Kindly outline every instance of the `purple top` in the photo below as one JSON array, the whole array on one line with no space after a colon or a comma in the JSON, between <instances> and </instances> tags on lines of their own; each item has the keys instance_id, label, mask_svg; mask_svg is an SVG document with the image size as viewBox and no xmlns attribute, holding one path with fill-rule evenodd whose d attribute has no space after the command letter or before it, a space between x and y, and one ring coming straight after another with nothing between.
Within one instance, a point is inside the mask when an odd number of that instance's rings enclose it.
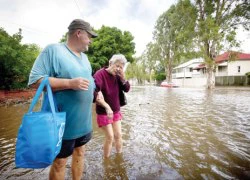
<instances>
[{"instance_id":1,"label":"purple top","mask_svg":"<svg viewBox=\"0 0 250 180\"><path fill-rule=\"evenodd\" d=\"M96 86L96 90L97 92L100 91L103 93L104 99L106 102L111 108L114 113L116 113L120 111L119 92L119 86L124 92L128 92L130 88L130 85L128 81L123 82L121 81L119 76L114 76L109 73L105 69L107 68L102 68L95 73L93 77L94 77ZM106 112L105 108L97 104L96 105L96 113L99 114L106 114Z\"/></svg>"}]
</instances>

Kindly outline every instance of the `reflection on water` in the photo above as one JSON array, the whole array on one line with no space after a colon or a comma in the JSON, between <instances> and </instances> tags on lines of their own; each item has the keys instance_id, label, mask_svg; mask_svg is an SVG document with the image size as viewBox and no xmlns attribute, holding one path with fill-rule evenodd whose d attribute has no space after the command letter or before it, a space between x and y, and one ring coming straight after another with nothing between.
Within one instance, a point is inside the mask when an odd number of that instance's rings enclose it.
<instances>
[{"instance_id":1,"label":"reflection on water","mask_svg":"<svg viewBox=\"0 0 250 180\"><path fill-rule=\"evenodd\" d=\"M86 153L84 179L201 179L246 179L250 177L250 90L228 89L216 89L212 91L201 89L184 89L180 88L172 89L167 89L160 87L132 87L131 92L127 94L128 101L128 105L121 109L124 114L123 125L124 153L118 156L113 149L111 159L103 161L102 156L103 133L97 127L94 119L94 137L88 144ZM0 107L0 179L47 179L49 168L38 170L34 170L16 169L14 164L15 140L18 128L21 122L22 115L27 111L28 105L17 105L9 107ZM70 164L67 164L66 179L70 179Z\"/></svg>"}]
</instances>

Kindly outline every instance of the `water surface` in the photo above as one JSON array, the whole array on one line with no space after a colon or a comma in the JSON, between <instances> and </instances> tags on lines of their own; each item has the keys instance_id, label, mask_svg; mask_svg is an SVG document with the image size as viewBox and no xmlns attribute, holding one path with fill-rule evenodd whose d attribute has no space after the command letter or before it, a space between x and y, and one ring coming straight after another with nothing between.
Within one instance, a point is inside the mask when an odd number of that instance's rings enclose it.
<instances>
[{"instance_id":1,"label":"water surface","mask_svg":"<svg viewBox=\"0 0 250 180\"><path fill-rule=\"evenodd\" d=\"M250 89L231 89L223 88L210 91L203 89L188 89L180 88L168 89L160 87L150 86L144 87L132 87L131 91L127 94L128 104L122 110L124 117L122 122L123 132L123 140L124 151L122 155L116 155L113 148L111 159L103 162L102 155L103 134L96 124L94 112L94 137L88 144L86 153L84 173L84 179L189 179L250 179ZM23 169L16 169L14 162L15 144L17 131L21 122L22 115L27 111L29 104L4 107L0 107L0 179L48 179L49 168L37 170ZM69 159L66 172L66 179L71 179L70 168L70 159Z\"/></svg>"}]
</instances>

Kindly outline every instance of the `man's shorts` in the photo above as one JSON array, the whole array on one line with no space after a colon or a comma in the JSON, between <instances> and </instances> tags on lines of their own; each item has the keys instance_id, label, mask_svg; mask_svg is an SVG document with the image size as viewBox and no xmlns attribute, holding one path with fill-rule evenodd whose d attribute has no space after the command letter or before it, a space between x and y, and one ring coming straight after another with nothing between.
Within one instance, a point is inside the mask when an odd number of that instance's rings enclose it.
<instances>
[{"instance_id":1,"label":"man's shorts","mask_svg":"<svg viewBox=\"0 0 250 180\"><path fill-rule=\"evenodd\" d=\"M60 152L57 156L56 158L65 158L70 156L71 155L72 155L74 148L76 148L84 145L88 142L89 142L92 137L92 132L89 133L79 138L71 140L62 140L62 144Z\"/></svg>"},{"instance_id":2,"label":"man's shorts","mask_svg":"<svg viewBox=\"0 0 250 180\"><path fill-rule=\"evenodd\" d=\"M122 115L121 112L118 112L113 114L113 119L109 119L107 115L98 115L97 113L97 123L99 127L106 126L109 124L111 124L122 119Z\"/></svg>"}]
</instances>

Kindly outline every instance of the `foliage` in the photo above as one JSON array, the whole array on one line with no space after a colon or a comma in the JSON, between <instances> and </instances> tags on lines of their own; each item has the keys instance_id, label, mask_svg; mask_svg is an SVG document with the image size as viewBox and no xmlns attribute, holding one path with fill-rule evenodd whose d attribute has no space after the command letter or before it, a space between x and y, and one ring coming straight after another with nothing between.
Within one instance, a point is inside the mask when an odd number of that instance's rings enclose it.
<instances>
[{"instance_id":1,"label":"foliage","mask_svg":"<svg viewBox=\"0 0 250 180\"><path fill-rule=\"evenodd\" d=\"M141 59L148 73L149 77L149 80L151 83L153 79L154 81L154 73L156 69L156 65L159 60L158 57L157 53L157 49L155 48L157 48L156 44L155 44L151 42L147 44L147 48L146 49L143 53L141 57Z\"/></svg>"},{"instance_id":2,"label":"foliage","mask_svg":"<svg viewBox=\"0 0 250 180\"><path fill-rule=\"evenodd\" d=\"M196 0L192 1L188 0L179 0L177 4L172 6L157 19L156 25L153 33L154 35L154 42L148 44L147 48L143 55L147 68L150 67L155 69L157 63L165 69L166 77L167 81L171 81L172 71L173 67L189 59L194 58L203 57L206 65L208 78L207 84L208 88L212 87L214 84L214 77L215 65L214 58L222 51L228 51L233 47L239 47L239 43L236 39L236 33L238 28L243 27L248 31L250 28L250 0L232 0L228 1L222 0ZM152 67L151 62L156 64Z\"/></svg>"},{"instance_id":3,"label":"foliage","mask_svg":"<svg viewBox=\"0 0 250 180\"><path fill-rule=\"evenodd\" d=\"M97 32L98 36L97 38L94 38L89 49L86 53L87 54L92 66L93 72L105 66L108 66L108 62L110 58L111 58L113 54L119 54L117 53L123 54L127 58L128 62L133 62L133 57L131 56L135 54L135 45L133 41L134 38L130 32L126 31L122 32L122 31L115 27L111 27L103 26L98 30L94 31ZM67 33L61 38L60 42L64 42L66 41Z\"/></svg>"},{"instance_id":4,"label":"foliage","mask_svg":"<svg viewBox=\"0 0 250 180\"><path fill-rule=\"evenodd\" d=\"M166 76L167 75L163 72L159 73L158 72L155 76L155 78L157 81L161 81L165 80Z\"/></svg>"},{"instance_id":5,"label":"foliage","mask_svg":"<svg viewBox=\"0 0 250 180\"><path fill-rule=\"evenodd\" d=\"M67 33L65 33L62 37L59 42L62 43L67 41Z\"/></svg>"},{"instance_id":6,"label":"foliage","mask_svg":"<svg viewBox=\"0 0 250 180\"><path fill-rule=\"evenodd\" d=\"M136 79L139 85L140 84L144 84L145 80L149 81L149 77L150 78L148 74L146 73L146 69L140 58L141 57L137 58L136 57L135 61L134 61L128 65L126 72L126 78L129 79Z\"/></svg>"},{"instance_id":7,"label":"foliage","mask_svg":"<svg viewBox=\"0 0 250 180\"><path fill-rule=\"evenodd\" d=\"M196 16L196 11L194 7L189 0L180 0L176 5L172 5L169 10L163 13L158 19L156 23L154 34L155 46L155 50L162 66L165 68L166 78L168 82L172 82L172 71L173 67L177 65L180 61L182 57L186 55L193 50L193 39L195 36L194 32Z\"/></svg>"},{"instance_id":8,"label":"foliage","mask_svg":"<svg viewBox=\"0 0 250 180\"><path fill-rule=\"evenodd\" d=\"M35 59L39 53L40 49L37 45L33 44L21 44L22 36L22 32L19 28L19 32L11 36L2 28L0 28L0 89L4 89L8 90L13 89L18 89L27 87L27 83L29 75L30 70Z\"/></svg>"},{"instance_id":9,"label":"foliage","mask_svg":"<svg viewBox=\"0 0 250 180\"><path fill-rule=\"evenodd\" d=\"M111 27L103 26L98 30L96 31L98 35L98 37L94 39L87 53L92 66L94 72L104 66L107 66L108 64L109 59L111 58L113 54L123 54L127 58L128 62L133 62L133 58L132 56L135 52L135 44L132 42L134 38L133 37L130 32L126 31L123 32L117 28L115 27Z\"/></svg>"},{"instance_id":10,"label":"foliage","mask_svg":"<svg viewBox=\"0 0 250 180\"><path fill-rule=\"evenodd\" d=\"M245 75L248 77L250 77L250 72L247 72Z\"/></svg>"},{"instance_id":11,"label":"foliage","mask_svg":"<svg viewBox=\"0 0 250 180\"><path fill-rule=\"evenodd\" d=\"M232 0L228 1L222 0L195 0L195 4L197 9L197 25L196 29L197 35L197 43L200 53L204 58L206 64L208 76L208 82L207 84L208 88L212 88L214 85L214 76L215 64L214 60L217 55L223 50L225 51L225 47L228 50L233 47L237 47L240 45L236 40L236 30L242 26L249 31L250 25L250 0Z\"/></svg>"}]
</instances>

